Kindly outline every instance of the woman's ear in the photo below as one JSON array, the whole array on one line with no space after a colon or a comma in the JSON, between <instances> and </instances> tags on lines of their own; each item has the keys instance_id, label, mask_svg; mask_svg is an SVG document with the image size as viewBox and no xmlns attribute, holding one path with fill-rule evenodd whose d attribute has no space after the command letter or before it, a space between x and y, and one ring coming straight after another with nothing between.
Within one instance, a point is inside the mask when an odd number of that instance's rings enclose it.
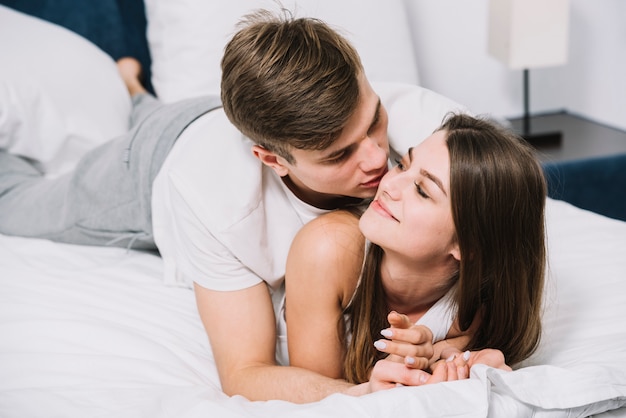
<instances>
[{"instance_id":1,"label":"woman's ear","mask_svg":"<svg viewBox=\"0 0 626 418\"><path fill-rule=\"evenodd\" d=\"M281 177L286 176L289 172L288 163L283 158L271 151L270 151L259 145L253 145L252 150L255 157L259 159L262 163L271 168Z\"/></svg>"},{"instance_id":2,"label":"woman's ear","mask_svg":"<svg viewBox=\"0 0 626 418\"><path fill-rule=\"evenodd\" d=\"M454 243L451 249L450 253L456 261L461 261L461 258L460 251L458 243Z\"/></svg>"}]
</instances>

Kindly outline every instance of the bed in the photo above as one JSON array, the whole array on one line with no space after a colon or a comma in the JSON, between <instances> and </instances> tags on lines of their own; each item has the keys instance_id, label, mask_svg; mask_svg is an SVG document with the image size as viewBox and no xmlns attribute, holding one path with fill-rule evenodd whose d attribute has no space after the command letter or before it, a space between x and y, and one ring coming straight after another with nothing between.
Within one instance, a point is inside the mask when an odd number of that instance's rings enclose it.
<instances>
[{"instance_id":1,"label":"bed","mask_svg":"<svg viewBox=\"0 0 626 418\"><path fill-rule=\"evenodd\" d=\"M545 295L544 332L539 350L512 373L481 366L473 367L470 379L415 388L402 387L357 398L338 394L314 403L299 405L281 401L251 402L240 396L228 397L221 390L208 341L197 313L192 289L163 285L161 260L156 254L131 250L61 244L43 240L0 235L0 418L54 417L311 417L315 416L430 417L547 417L626 416L626 302L626 223L578 207L564 200L547 200L548 278ZM82 153L126 129L129 103L112 61L117 55L84 39L99 40L88 33L77 34L0 5L0 49L3 57L0 75L0 146L36 159L48 176L55 176L70 168ZM214 35L218 52L230 32L231 21L252 3L218 7L216 2L185 0L137 2L99 2L91 8L123 14L112 22L125 34L144 33L122 29L127 25L147 24L146 41L134 45L149 50L143 59L150 67L151 87L167 102L216 90L219 75L207 70L201 76L184 72L194 51L207 60L206 69L219 62L217 53L195 50L206 45L206 37ZM384 42L407 39L401 0L385 2L385 10L373 11L374 1L358 13L377 13L387 39L370 42L360 16L336 20L367 51L363 60L374 81L388 79L410 83L419 81L410 45L399 44L399 51L385 59L393 64L393 75L372 56L390 53ZM347 1L332 5L299 0L300 14L311 13L332 21L357 4ZM53 21L43 4L69 5L68 1L30 2L13 1L3 3Z\"/></svg>"}]
</instances>

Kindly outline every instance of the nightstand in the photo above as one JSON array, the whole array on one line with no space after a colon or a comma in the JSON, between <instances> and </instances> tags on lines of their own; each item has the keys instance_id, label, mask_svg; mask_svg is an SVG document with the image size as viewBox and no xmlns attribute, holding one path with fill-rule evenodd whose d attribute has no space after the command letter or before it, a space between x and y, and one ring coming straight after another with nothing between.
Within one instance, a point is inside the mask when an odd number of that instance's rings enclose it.
<instances>
[{"instance_id":1,"label":"nightstand","mask_svg":"<svg viewBox=\"0 0 626 418\"><path fill-rule=\"evenodd\" d=\"M535 116L531 117L531 133L542 133L559 131L563 134L559 145L534 145L542 163L548 184L548 195L552 198L566 201L576 206L610 217L626 221L626 132L599 124L577 116L563 112ZM523 119L511 119L512 129L519 133L522 131Z\"/></svg>"},{"instance_id":2,"label":"nightstand","mask_svg":"<svg viewBox=\"0 0 626 418\"><path fill-rule=\"evenodd\" d=\"M542 162L557 162L611 156L626 154L626 132L597 123L578 116L571 115L565 112L559 112L532 116L530 119L531 133L541 133L559 131L563 134L560 145L536 145L538 155ZM510 119L513 128L518 134L522 132L523 118Z\"/></svg>"}]
</instances>

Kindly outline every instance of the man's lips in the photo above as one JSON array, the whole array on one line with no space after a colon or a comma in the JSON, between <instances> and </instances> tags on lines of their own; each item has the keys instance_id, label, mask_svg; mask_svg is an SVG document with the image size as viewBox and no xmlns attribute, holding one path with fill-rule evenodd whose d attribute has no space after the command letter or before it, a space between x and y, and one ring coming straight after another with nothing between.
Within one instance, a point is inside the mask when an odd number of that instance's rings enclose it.
<instances>
[{"instance_id":1,"label":"man's lips","mask_svg":"<svg viewBox=\"0 0 626 418\"><path fill-rule=\"evenodd\" d=\"M386 174L387 170L385 169L378 175L372 179L366 182L361 183L363 187L370 188L377 188L379 185L383 176Z\"/></svg>"},{"instance_id":2,"label":"man's lips","mask_svg":"<svg viewBox=\"0 0 626 418\"><path fill-rule=\"evenodd\" d=\"M384 203L377 199L371 202L370 206L374 211L378 213L384 217L392 219L398 222L400 222L398 220L389 210L384 204Z\"/></svg>"}]
</instances>

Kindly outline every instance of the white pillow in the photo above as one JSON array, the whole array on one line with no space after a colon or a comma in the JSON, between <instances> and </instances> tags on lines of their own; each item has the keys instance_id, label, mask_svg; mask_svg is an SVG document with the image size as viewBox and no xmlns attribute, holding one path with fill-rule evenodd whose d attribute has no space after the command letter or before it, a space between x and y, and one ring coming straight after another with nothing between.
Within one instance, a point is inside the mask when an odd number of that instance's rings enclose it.
<instances>
[{"instance_id":1,"label":"white pillow","mask_svg":"<svg viewBox=\"0 0 626 418\"><path fill-rule=\"evenodd\" d=\"M210 93L219 93L221 72L220 65L224 47L235 31L237 23L244 14L260 8L278 11L276 2L271 0L239 0L232 2L197 0L145 0L148 25L147 34L152 60L152 83L157 94L162 101L169 102ZM418 84L418 73L408 25L402 0L390 0L383 2L375 0L344 0L336 2L320 0L283 0L283 6L295 12L296 17L311 16L321 18L348 38L360 53L366 73L371 81L389 81Z\"/></svg>"},{"instance_id":2,"label":"white pillow","mask_svg":"<svg viewBox=\"0 0 626 418\"><path fill-rule=\"evenodd\" d=\"M103 142L127 131L131 105L129 94L120 78L113 60L99 48L82 37L64 28L0 5L0 102L0 147L37 161L47 175L54 176L70 169L85 152Z\"/></svg>"},{"instance_id":3,"label":"white pillow","mask_svg":"<svg viewBox=\"0 0 626 418\"><path fill-rule=\"evenodd\" d=\"M389 115L388 133L391 145L394 150L401 153L400 157L406 152L408 148L416 145L431 135L443 122L446 115L452 112L457 113L470 113L467 108L449 98L433 91L417 85L391 82L371 82L373 89L377 92Z\"/></svg>"}]
</instances>

